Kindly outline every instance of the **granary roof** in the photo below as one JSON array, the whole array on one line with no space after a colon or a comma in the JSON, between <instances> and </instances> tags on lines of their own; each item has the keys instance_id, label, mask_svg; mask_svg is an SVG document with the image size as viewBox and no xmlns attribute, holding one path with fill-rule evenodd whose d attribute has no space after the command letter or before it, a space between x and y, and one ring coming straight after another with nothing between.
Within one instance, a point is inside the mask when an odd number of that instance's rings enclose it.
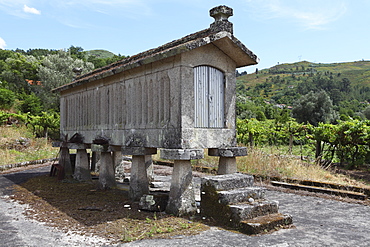
<instances>
[{"instance_id":1,"label":"granary roof","mask_svg":"<svg viewBox=\"0 0 370 247\"><path fill-rule=\"evenodd\" d=\"M210 28L191 34L158 47L138 54L95 70L89 73L80 76L70 83L61 86L52 90L54 92L59 92L93 81L107 77L121 72L127 70L180 54L206 45L212 43L232 59L236 62L237 68L249 65L257 64L259 60L255 54L251 51L233 35L233 30L232 23L228 21L228 17L233 15L233 10L226 6L219 6L210 10L210 15L216 19L210 26Z\"/></svg>"}]
</instances>

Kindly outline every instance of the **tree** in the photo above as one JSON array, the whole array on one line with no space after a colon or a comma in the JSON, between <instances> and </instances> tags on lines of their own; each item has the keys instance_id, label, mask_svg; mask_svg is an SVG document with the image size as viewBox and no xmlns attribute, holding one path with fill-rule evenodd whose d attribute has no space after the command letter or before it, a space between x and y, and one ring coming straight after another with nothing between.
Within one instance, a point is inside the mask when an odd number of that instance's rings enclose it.
<instances>
[{"instance_id":1,"label":"tree","mask_svg":"<svg viewBox=\"0 0 370 247\"><path fill-rule=\"evenodd\" d=\"M336 111L334 111L332 102L330 98L326 92L322 91L315 93L311 91L311 92L301 97L298 101L293 107L292 112L293 117L300 123L309 123L315 126L317 126L319 122L327 123L334 122L338 117Z\"/></svg>"},{"instance_id":2,"label":"tree","mask_svg":"<svg viewBox=\"0 0 370 247\"><path fill-rule=\"evenodd\" d=\"M57 54L52 54L47 56L43 59L38 71L38 75L41 81L42 86L38 95L47 106L51 109L58 109L59 103L59 97L56 95L50 92L52 89L68 83L72 81L74 76L73 72L73 68L82 68L83 73L87 73L94 69L94 65L92 63L83 61L83 60L71 57L68 52L60 50Z\"/></svg>"},{"instance_id":3,"label":"tree","mask_svg":"<svg viewBox=\"0 0 370 247\"><path fill-rule=\"evenodd\" d=\"M10 90L4 88L0 88L0 108L5 109L9 109L13 106L15 99L15 94Z\"/></svg>"},{"instance_id":4,"label":"tree","mask_svg":"<svg viewBox=\"0 0 370 247\"><path fill-rule=\"evenodd\" d=\"M369 120L370 120L370 106L368 106L364 109L363 113L365 117Z\"/></svg>"}]
</instances>

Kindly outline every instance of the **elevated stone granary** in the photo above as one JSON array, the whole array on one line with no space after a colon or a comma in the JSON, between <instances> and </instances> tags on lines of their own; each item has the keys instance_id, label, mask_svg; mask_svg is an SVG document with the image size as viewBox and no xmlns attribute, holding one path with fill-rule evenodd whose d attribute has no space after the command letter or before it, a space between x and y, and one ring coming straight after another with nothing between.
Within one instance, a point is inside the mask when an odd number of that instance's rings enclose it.
<instances>
[{"instance_id":1,"label":"elevated stone granary","mask_svg":"<svg viewBox=\"0 0 370 247\"><path fill-rule=\"evenodd\" d=\"M156 153L160 149L161 158L174 160L175 164L169 203L169 211L176 214L189 213L188 206L183 204L182 195L189 195L191 168L190 160L203 158L203 149L208 149L210 155L221 156L219 173L229 173L236 172L235 156L246 155L246 150L236 147L235 105L236 99L236 81L235 74L236 68L252 65L258 63L258 58L233 35L233 24L227 19L233 15L233 10L226 6L219 6L210 10L210 15L216 19L209 28L173 41L154 49L149 50L80 76L70 83L52 90L60 93L61 129L61 136L78 136L80 147L106 152L121 152L126 155L133 155L133 167L134 173L131 178L131 197L137 199L149 191L145 171L146 167L143 163L144 158Z\"/></svg>"}]
</instances>

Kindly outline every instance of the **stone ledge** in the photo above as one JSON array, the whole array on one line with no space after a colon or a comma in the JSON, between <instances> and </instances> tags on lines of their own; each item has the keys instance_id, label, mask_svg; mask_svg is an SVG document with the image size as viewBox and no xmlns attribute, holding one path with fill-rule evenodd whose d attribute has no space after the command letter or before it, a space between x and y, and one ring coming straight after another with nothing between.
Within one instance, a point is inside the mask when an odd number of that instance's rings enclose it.
<instances>
[{"instance_id":1,"label":"stone ledge","mask_svg":"<svg viewBox=\"0 0 370 247\"><path fill-rule=\"evenodd\" d=\"M204 153L203 149L161 149L160 154L160 158L164 159L173 160L187 160L200 159L204 158Z\"/></svg>"},{"instance_id":2,"label":"stone ledge","mask_svg":"<svg viewBox=\"0 0 370 247\"><path fill-rule=\"evenodd\" d=\"M121 151L123 155L152 155L157 153L157 149L155 148L137 147L121 147Z\"/></svg>"},{"instance_id":3,"label":"stone ledge","mask_svg":"<svg viewBox=\"0 0 370 247\"><path fill-rule=\"evenodd\" d=\"M229 147L225 148L212 148L208 149L208 155L211 156L229 157L246 156L247 154L247 148L245 147Z\"/></svg>"}]
</instances>

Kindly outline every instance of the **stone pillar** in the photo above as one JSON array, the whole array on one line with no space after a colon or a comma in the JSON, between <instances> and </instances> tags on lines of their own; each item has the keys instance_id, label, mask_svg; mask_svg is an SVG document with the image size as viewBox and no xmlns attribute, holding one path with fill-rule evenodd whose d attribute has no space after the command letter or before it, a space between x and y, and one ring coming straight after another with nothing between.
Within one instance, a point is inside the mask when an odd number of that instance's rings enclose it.
<instances>
[{"instance_id":1,"label":"stone pillar","mask_svg":"<svg viewBox=\"0 0 370 247\"><path fill-rule=\"evenodd\" d=\"M114 151L113 154L113 158L114 166L115 168L121 164L123 160L123 156L121 152L122 151Z\"/></svg>"},{"instance_id":2,"label":"stone pillar","mask_svg":"<svg viewBox=\"0 0 370 247\"><path fill-rule=\"evenodd\" d=\"M73 177L77 180L81 182L86 182L91 181L91 175L89 167L88 155L86 149L77 149L76 158L75 169Z\"/></svg>"},{"instance_id":3,"label":"stone pillar","mask_svg":"<svg viewBox=\"0 0 370 247\"><path fill-rule=\"evenodd\" d=\"M195 200L194 189L192 179L192 172L191 159L200 159L204 157L203 149L161 149L161 158L174 160L174 165L169 196L169 200L166 208L166 212L177 216L195 214L197 209Z\"/></svg>"},{"instance_id":4,"label":"stone pillar","mask_svg":"<svg viewBox=\"0 0 370 247\"><path fill-rule=\"evenodd\" d=\"M65 178L71 178L73 173L71 163L69 149L67 146L62 145L60 149L59 163L60 167L59 171L58 172L58 179L60 180Z\"/></svg>"},{"instance_id":5,"label":"stone pillar","mask_svg":"<svg viewBox=\"0 0 370 247\"><path fill-rule=\"evenodd\" d=\"M153 164L152 155L145 155L145 164L146 170L148 181L149 183L154 181L154 169Z\"/></svg>"},{"instance_id":6,"label":"stone pillar","mask_svg":"<svg viewBox=\"0 0 370 247\"><path fill-rule=\"evenodd\" d=\"M95 172L98 171L98 163L100 160L100 152L96 151L94 151L92 152L91 163L91 171Z\"/></svg>"},{"instance_id":7,"label":"stone pillar","mask_svg":"<svg viewBox=\"0 0 370 247\"><path fill-rule=\"evenodd\" d=\"M94 152L100 152L100 158L99 179L99 188L103 189L107 189L112 188L116 186L115 174L114 163L113 164L112 150L109 145L105 144L105 145L92 144L91 147L91 151Z\"/></svg>"},{"instance_id":8,"label":"stone pillar","mask_svg":"<svg viewBox=\"0 0 370 247\"><path fill-rule=\"evenodd\" d=\"M131 200L138 201L145 194L149 194L149 187L148 170L151 165L151 155L157 153L157 148L133 147L121 147L122 155L132 155L131 173L130 180L130 189L129 191Z\"/></svg>"},{"instance_id":9,"label":"stone pillar","mask_svg":"<svg viewBox=\"0 0 370 247\"><path fill-rule=\"evenodd\" d=\"M230 147L226 148L216 148L208 149L208 152L209 156L219 156L218 176L219 175L235 173L237 172L236 156L246 156L247 154L247 149L244 147Z\"/></svg>"},{"instance_id":10,"label":"stone pillar","mask_svg":"<svg viewBox=\"0 0 370 247\"><path fill-rule=\"evenodd\" d=\"M102 189L107 189L112 188L116 186L115 173L113 160L112 153L110 152L101 152L101 163L99 171L99 187Z\"/></svg>"},{"instance_id":11,"label":"stone pillar","mask_svg":"<svg viewBox=\"0 0 370 247\"><path fill-rule=\"evenodd\" d=\"M133 155L132 158L131 172L130 183L130 198L135 201L138 201L141 197L142 196L149 193L149 180L148 180L146 167L145 160L145 155Z\"/></svg>"}]
</instances>

